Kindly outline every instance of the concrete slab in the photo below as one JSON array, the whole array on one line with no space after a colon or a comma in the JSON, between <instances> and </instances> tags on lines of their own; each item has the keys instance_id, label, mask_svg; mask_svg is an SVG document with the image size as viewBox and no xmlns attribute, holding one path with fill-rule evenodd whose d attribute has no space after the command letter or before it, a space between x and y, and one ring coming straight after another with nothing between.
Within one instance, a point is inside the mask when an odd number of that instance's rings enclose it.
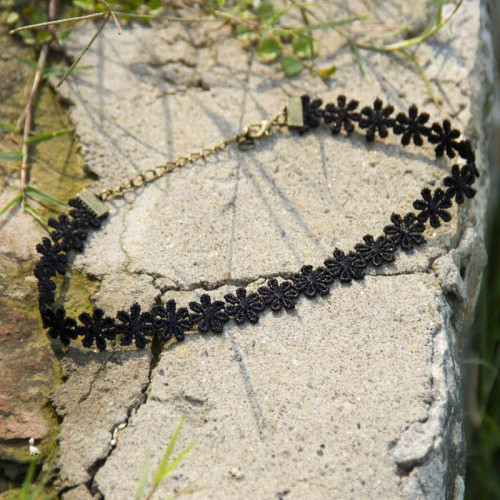
<instances>
[{"instance_id":1,"label":"concrete slab","mask_svg":"<svg viewBox=\"0 0 500 500\"><path fill-rule=\"evenodd\" d=\"M418 57L438 91L442 109L437 111L415 69L384 54L367 54L373 75L371 84L363 80L349 50L336 35L324 35L318 65L334 59L339 69L329 84L307 74L285 80L278 67L262 65L223 29L174 24L154 30L134 26L119 39L110 27L85 57L96 68L76 74L60 91L72 104L70 112L81 142L87 169L99 176L95 188L112 186L136 172L215 143L240 131L246 122L274 115L282 106L286 95L316 94L329 101L342 92L369 105L377 95L405 110L412 101L436 118L448 117L474 141L482 174L476 199L453 213L453 223L425 234L430 243L351 286L334 286L330 297L312 302L302 297L294 314L265 314L257 326L228 326L222 337L191 335L186 342L167 347L149 367L149 359L122 356L122 369L136 376L113 377L112 397L123 403L120 415L100 420L101 389L95 386L93 404L73 398L74 404L63 410L56 394L56 407L63 417L60 440L62 485L83 485L112 499L132 498L145 460L155 468L182 413L187 417L179 447L193 441L197 444L172 478L162 485L155 499L189 489L189 498L460 498L463 493L464 454L458 342L470 323L485 258L482 237L488 185L484 156L486 143L484 124L489 108L493 66L485 7L477 0L466 0L451 25L451 35L442 33L419 49ZM407 213L423 187L436 185L445 175L447 164L433 161L432 150L402 149L395 139L367 146L362 136L332 138L326 129L300 138L285 134L268 139L251 152L229 151L196 166L181 169L111 205L112 215L75 263L77 269L102 281L94 300L111 314L137 300L146 307L173 297L184 305L207 291L217 299L240 284L257 287L270 276L285 277L305 264L319 265L335 247L348 250L368 232L379 235L393 211ZM62 392L97 379L82 353ZM399 22L414 6L407 1L385 7L388 18ZM70 39L70 52L76 53L92 32L79 27ZM84 413L89 436L75 432L84 424L75 417ZM359 12L364 3L348 2L348 9ZM331 4L324 18L340 15Z\"/></svg>"}]
</instances>

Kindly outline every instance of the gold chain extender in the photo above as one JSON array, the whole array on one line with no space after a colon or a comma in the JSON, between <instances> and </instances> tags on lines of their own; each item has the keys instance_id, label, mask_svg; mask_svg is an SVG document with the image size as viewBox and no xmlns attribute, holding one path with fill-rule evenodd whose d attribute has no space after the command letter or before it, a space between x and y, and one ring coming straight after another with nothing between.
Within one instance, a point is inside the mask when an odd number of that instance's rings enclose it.
<instances>
[{"instance_id":1,"label":"gold chain extender","mask_svg":"<svg viewBox=\"0 0 500 500\"><path fill-rule=\"evenodd\" d=\"M160 178L176 169L209 157L217 152L227 149L230 145L235 144L242 150L247 150L253 148L255 140L275 133L282 127L287 124L287 111L290 106L290 101L287 106L271 120L266 120L256 123L247 124L244 131L209 148L204 148L197 152L191 153L186 156L180 156L164 164L147 169L127 180L118 186L114 188L105 189L98 194L100 200L104 201L111 197L121 197L125 192L137 189Z\"/></svg>"}]
</instances>

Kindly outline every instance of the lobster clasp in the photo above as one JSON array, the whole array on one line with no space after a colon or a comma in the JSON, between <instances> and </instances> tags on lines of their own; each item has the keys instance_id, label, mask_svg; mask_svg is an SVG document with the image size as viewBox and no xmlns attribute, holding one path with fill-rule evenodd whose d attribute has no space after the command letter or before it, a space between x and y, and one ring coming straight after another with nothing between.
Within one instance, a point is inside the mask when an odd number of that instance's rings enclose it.
<instances>
[{"instance_id":1,"label":"lobster clasp","mask_svg":"<svg viewBox=\"0 0 500 500\"><path fill-rule=\"evenodd\" d=\"M272 124L271 120L264 120L259 123L246 125L245 134L248 138L253 139L260 138L268 134L271 128Z\"/></svg>"},{"instance_id":2,"label":"lobster clasp","mask_svg":"<svg viewBox=\"0 0 500 500\"><path fill-rule=\"evenodd\" d=\"M242 134L238 141L238 145L240 149L244 150L251 149L254 145L254 140L262 137L269 134L273 124L271 120L263 120L258 123L247 124Z\"/></svg>"}]
</instances>

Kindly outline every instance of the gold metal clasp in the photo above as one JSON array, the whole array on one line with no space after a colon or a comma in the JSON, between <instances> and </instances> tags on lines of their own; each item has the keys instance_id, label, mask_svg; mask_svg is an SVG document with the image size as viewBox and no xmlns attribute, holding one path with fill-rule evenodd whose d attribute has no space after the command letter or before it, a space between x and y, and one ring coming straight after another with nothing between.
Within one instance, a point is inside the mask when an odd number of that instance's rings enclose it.
<instances>
[{"instance_id":1,"label":"gold metal clasp","mask_svg":"<svg viewBox=\"0 0 500 500\"><path fill-rule=\"evenodd\" d=\"M254 140L270 134L271 128L273 125L273 121L265 119L258 123L247 124L243 132L237 140L238 146L241 150L247 150L253 148L255 144Z\"/></svg>"},{"instance_id":2,"label":"gold metal clasp","mask_svg":"<svg viewBox=\"0 0 500 500\"><path fill-rule=\"evenodd\" d=\"M81 202L99 218L104 217L108 211L108 207L93 193L87 189L84 189L77 194L77 196Z\"/></svg>"},{"instance_id":3,"label":"gold metal clasp","mask_svg":"<svg viewBox=\"0 0 500 500\"><path fill-rule=\"evenodd\" d=\"M302 102L301 98L296 98L294 97L287 100L287 123L288 127L297 127L299 128L304 126L303 110L302 106Z\"/></svg>"},{"instance_id":4,"label":"gold metal clasp","mask_svg":"<svg viewBox=\"0 0 500 500\"><path fill-rule=\"evenodd\" d=\"M245 132L246 136L251 139L261 138L265 135L268 135L272 125L272 120L263 120L262 122L254 124L250 124L246 126Z\"/></svg>"}]
</instances>

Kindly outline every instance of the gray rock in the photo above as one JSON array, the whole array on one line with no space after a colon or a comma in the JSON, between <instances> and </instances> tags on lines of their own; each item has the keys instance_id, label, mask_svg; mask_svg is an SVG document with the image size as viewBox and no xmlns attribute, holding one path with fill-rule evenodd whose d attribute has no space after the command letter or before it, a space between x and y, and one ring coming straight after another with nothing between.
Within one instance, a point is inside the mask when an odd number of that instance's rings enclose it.
<instances>
[{"instance_id":1,"label":"gray rock","mask_svg":"<svg viewBox=\"0 0 500 500\"><path fill-rule=\"evenodd\" d=\"M334 286L330 297L311 302L303 298L293 314L264 314L258 326L228 326L223 336L191 335L185 343L169 345L160 355L149 379L149 357L144 353L86 354L72 350L72 375L56 400L61 415L60 464L63 484L83 484L111 499L132 498L145 460L150 460L150 480L181 414L187 419L176 451L193 441L195 447L169 480L160 486L156 499L189 489L191 498L459 498L463 496L464 452L460 390L459 344L471 320L485 258L482 237L488 190L483 123L487 116L492 78L491 49L484 8L478 0L467 0L451 24L452 37L442 33L419 49L419 60L440 93L441 113L433 106L417 71L382 53L366 55L374 76L371 84L362 79L351 54L335 34L324 34L318 64L327 64L334 52L338 73L329 85L307 74L285 81L278 67L262 65L223 30L173 24L155 31L135 26L118 38L110 27L88 53L85 62L97 68L76 74L60 92L73 103L70 113L80 138L87 168L99 176L96 189L112 186L140 171L234 135L248 122L271 116L281 109L286 95L317 94L330 100L343 91L369 105L378 94L402 109L414 102L437 118L448 117L474 141L482 174L476 199L455 210L450 225L427 232L428 244L351 286ZM270 276L286 277L306 263L319 265L334 247L349 249L367 233L380 234L393 211L407 213L423 187L437 185L446 173L446 163L433 161L432 149L400 148L397 138L368 146L360 136L332 138L326 130L298 138L286 133L265 140L249 153L232 149L202 163L181 169L111 205L111 216L75 263L77 268L98 278L103 285L94 300L111 313L137 300L149 307L159 296L186 304L208 290L217 299L240 284L255 288ZM70 38L70 51L76 53L92 32L80 27ZM412 2L400 2L402 11L391 5L384 14L395 20L412 10ZM116 433L116 448L110 447L111 432L121 423L127 424ZM122 365L111 365L111 356L122 356ZM104 381L96 376L107 359ZM339 15L329 6L324 18ZM102 402L115 403L112 411Z\"/></svg>"}]
</instances>

